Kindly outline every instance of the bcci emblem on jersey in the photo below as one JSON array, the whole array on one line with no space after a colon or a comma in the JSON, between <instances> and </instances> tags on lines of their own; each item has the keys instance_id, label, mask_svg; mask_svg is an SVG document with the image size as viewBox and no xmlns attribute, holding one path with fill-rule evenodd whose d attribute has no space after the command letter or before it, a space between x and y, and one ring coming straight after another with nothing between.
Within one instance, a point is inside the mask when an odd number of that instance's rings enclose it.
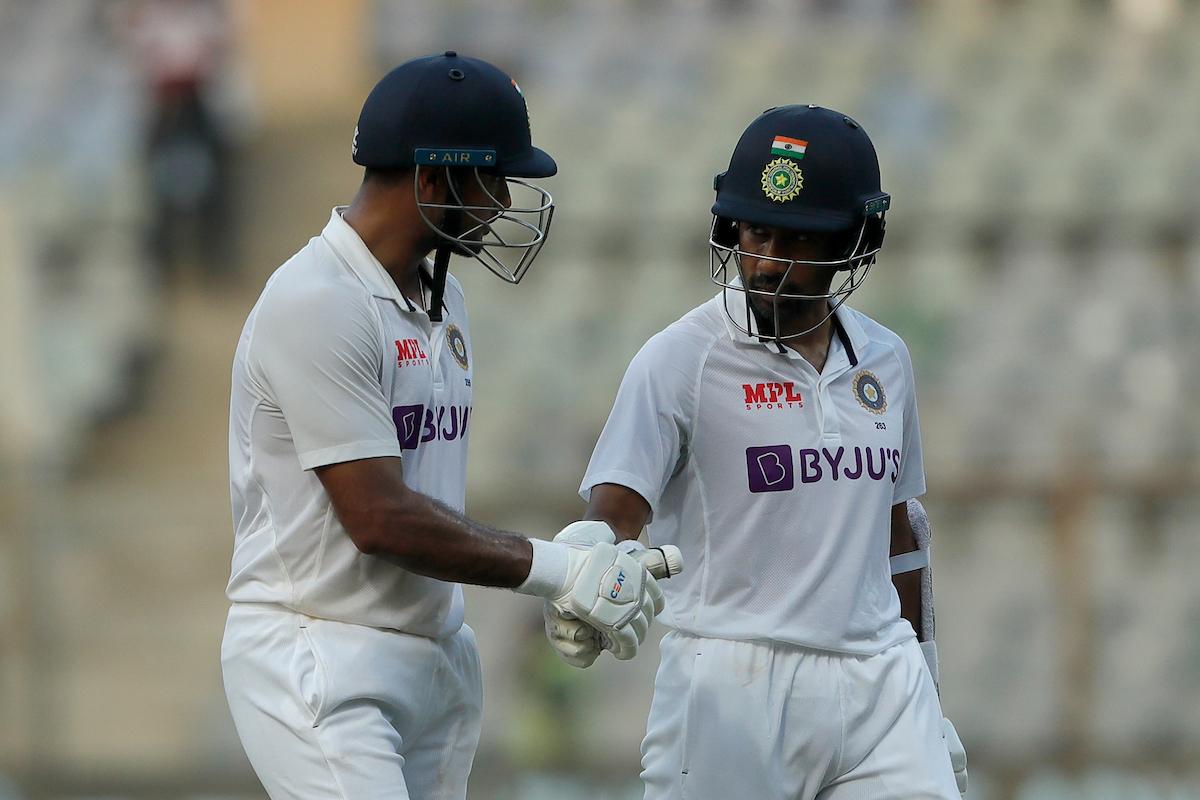
<instances>
[{"instance_id":1,"label":"bcci emblem on jersey","mask_svg":"<svg viewBox=\"0 0 1200 800\"><path fill-rule=\"evenodd\" d=\"M884 414L887 409L887 402L884 390L877 377L871 371L861 370L853 378L852 385L854 395L862 407L875 414Z\"/></svg>"},{"instance_id":2,"label":"bcci emblem on jersey","mask_svg":"<svg viewBox=\"0 0 1200 800\"><path fill-rule=\"evenodd\" d=\"M466 344L464 335L460 329L455 325L451 324L447 329L446 338L448 344L452 355L458 365L465 370L469 367Z\"/></svg>"}]
</instances>

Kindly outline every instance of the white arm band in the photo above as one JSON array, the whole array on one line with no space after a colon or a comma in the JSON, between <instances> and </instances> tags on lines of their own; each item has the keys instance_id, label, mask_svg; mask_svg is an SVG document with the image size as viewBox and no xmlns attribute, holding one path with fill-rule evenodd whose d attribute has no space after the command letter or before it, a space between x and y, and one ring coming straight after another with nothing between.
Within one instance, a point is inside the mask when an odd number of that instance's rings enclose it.
<instances>
[{"instance_id":1,"label":"white arm band","mask_svg":"<svg viewBox=\"0 0 1200 800\"><path fill-rule=\"evenodd\" d=\"M568 547L558 543L534 538L530 540L533 550L533 555L529 575L514 591L521 593L544 597L548 597L562 590L567 578L569 567Z\"/></svg>"},{"instance_id":2,"label":"white arm band","mask_svg":"<svg viewBox=\"0 0 1200 800\"><path fill-rule=\"evenodd\" d=\"M927 550L918 549L910 552L891 557L890 562L892 576L923 569L929 566L929 558Z\"/></svg>"}]
</instances>

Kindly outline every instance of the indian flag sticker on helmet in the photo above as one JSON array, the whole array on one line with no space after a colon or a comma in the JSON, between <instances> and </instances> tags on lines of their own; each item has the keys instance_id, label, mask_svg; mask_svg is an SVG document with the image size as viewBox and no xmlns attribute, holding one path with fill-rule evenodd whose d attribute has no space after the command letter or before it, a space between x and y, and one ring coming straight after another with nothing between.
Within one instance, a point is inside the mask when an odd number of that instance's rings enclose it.
<instances>
[{"instance_id":1,"label":"indian flag sticker on helmet","mask_svg":"<svg viewBox=\"0 0 1200 800\"><path fill-rule=\"evenodd\" d=\"M773 201L781 203L795 198L803 187L803 177L801 171L790 158L778 158L769 162L764 169L761 178L761 186L765 195Z\"/></svg>"},{"instance_id":2,"label":"indian flag sticker on helmet","mask_svg":"<svg viewBox=\"0 0 1200 800\"><path fill-rule=\"evenodd\" d=\"M771 154L779 156L787 156L798 160L803 158L805 154L808 141L778 135L773 138L771 149Z\"/></svg>"}]
</instances>

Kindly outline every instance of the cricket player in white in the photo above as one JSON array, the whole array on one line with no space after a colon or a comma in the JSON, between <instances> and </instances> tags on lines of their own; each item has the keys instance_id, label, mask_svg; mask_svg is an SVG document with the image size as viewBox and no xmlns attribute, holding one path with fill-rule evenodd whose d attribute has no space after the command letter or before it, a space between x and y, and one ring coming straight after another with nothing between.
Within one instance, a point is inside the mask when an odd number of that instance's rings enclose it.
<instances>
[{"instance_id":1,"label":"cricket player in white","mask_svg":"<svg viewBox=\"0 0 1200 800\"><path fill-rule=\"evenodd\" d=\"M225 687L235 726L257 775L272 798L463 798L480 728L482 698L478 653L464 618L461 582L504 587L545 598L556 610L596 629L618 659L632 658L662 603L661 592L639 559L619 550L604 522L575 522L566 534L584 532L585 545L556 544L487 528L463 516L466 451L473 401L473 360L462 290L446 270L451 252L475 258L512 283L520 280L545 238L553 205L547 193L516 178L554 175L555 161L531 145L526 104L515 82L489 63L448 53L407 62L385 76L366 99L355 134L354 160L368 170L351 205L334 209L325 230L272 275L241 333L233 368L229 448L235 541L228 597L232 602L221 652Z\"/></svg>"},{"instance_id":2,"label":"cricket player in white","mask_svg":"<svg viewBox=\"0 0 1200 800\"><path fill-rule=\"evenodd\" d=\"M927 573L928 536L914 536L908 503L925 491L912 365L902 339L843 302L861 282L880 248L889 196L881 191L876 153L861 126L839 113L811 106L788 106L767 111L746 129L717 188L711 241L713 277L722 292L651 339L632 360L582 483L588 518L607 521L622 539L636 539L647 522L650 543L679 545L689 571L666 586L668 626L642 753L646 800L743 797L758 800L955 800L965 788L965 754L941 712L933 674L932 595L921 588ZM567 662L586 667L599 651L582 625L547 607L550 639ZM927 632L924 649L913 628Z\"/></svg>"}]
</instances>

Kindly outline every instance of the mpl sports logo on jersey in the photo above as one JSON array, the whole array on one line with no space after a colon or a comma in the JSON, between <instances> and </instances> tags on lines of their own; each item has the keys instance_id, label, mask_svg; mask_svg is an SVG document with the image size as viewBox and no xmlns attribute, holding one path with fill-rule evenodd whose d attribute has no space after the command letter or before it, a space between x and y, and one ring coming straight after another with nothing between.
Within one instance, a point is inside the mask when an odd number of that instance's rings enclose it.
<instances>
[{"instance_id":1,"label":"mpl sports logo on jersey","mask_svg":"<svg viewBox=\"0 0 1200 800\"><path fill-rule=\"evenodd\" d=\"M897 482L902 453L898 448L872 447L802 448L794 453L789 444L746 448L746 458L749 492L754 493L789 491L795 488L797 474L802 484L844 480L851 481L865 479L881 481L888 477L892 483Z\"/></svg>"},{"instance_id":2,"label":"mpl sports logo on jersey","mask_svg":"<svg viewBox=\"0 0 1200 800\"><path fill-rule=\"evenodd\" d=\"M751 384L743 384L745 410L778 410L803 408L803 396L796 390L794 382L788 382L767 382Z\"/></svg>"},{"instance_id":3,"label":"mpl sports logo on jersey","mask_svg":"<svg viewBox=\"0 0 1200 800\"><path fill-rule=\"evenodd\" d=\"M412 338L398 339L394 342L397 355L397 367L400 368L428 361L428 357L421 347L419 340Z\"/></svg>"}]
</instances>

